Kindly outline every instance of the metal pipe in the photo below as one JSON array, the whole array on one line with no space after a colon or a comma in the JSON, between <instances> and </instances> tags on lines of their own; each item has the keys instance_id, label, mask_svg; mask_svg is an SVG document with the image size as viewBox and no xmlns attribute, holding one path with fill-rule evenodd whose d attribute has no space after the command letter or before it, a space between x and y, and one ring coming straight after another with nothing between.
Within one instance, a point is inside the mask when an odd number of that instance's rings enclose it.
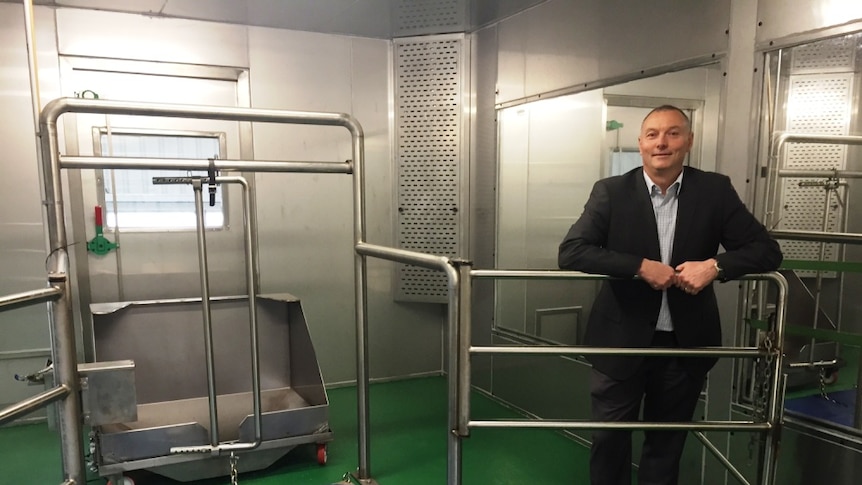
<instances>
[{"instance_id":1,"label":"metal pipe","mask_svg":"<svg viewBox=\"0 0 862 485\"><path fill-rule=\"evenodd\" d=\"M5 424L25 415L44 407L51 403L64 398L69 395L70 390L68 386L60 385L40 393L0 410L0 425Z\"/></svg>"},{"instance_id":2,"label":"metal pipe","mask_svg":"<svg viewBox=\"0 0 862 485\"><path fill-rule=\"evenodd\" d=\"M378 258L444 272L449 264L448 258L440 256L436 256L407 250L393 248L365 243L356 244L356 251L361 254Z\"/></svg>"},{"instance_id":3,"label":"metal pipe","mask_svg":"<svg viewBox=\"0 0 862 485\"><path fill-rule=\"evenodd\" d=\"M614 279L606 275L593 274L575 271L551 270L518 270L496 269L482 269L478 270L471 270L472 278L516 279L567 279L590 280L603 280Z\"/></svg>"},{"instance_id":4,"label":"metal pipe","mask_svg":"<svg viewBox=\"0 0 862 485\"><path fill-rule=\"evenodd\" d=\"M34 305L40 303L58 300L61 295L61 289L54 287L50 287L42 289L29 291L5 296L0 296L0 311L4 311Z\"/></svg>"},{"instance_id":5,"label":"metal pipe","mask_svg":"<svg viewBox=\"0 0 862 485\"><path fill-rule=\"evenodd\" d=\"M365 243L360 241L356 243L355 249L357 256L361 259L363 268L362 295L357 292L357 321L363 323L357 327L358 345L357 352L358 368L364 372L362 379L358 379L357 397L359 405L360 464L359 475L360 480L368 479L370 472L367 467L369 442L367 432L363 433L362 424L368 420L367 405L367 375L367 337L365 289L364 273L365 257L369 256L444 272L447 276L448 288L448 351L447 378L449 402L447 415L449 432L447 450L447 483L460 483L461 471L461 443L455 433L459 426L458 405L459 374L457 357L459 353L459 340L458 320L460 316L460 296L459 273L448 258L399 249ZM366 470L362 469L362 464L366 464ZM363 445L368 447L363 452Z\"/></svg>"},{"instance_id":6,"label":"metal pipe","mask_svg":"<svg viewBox=\"0 0 862 485\"><path fill-rule=\"evenodd\" d=\"M705 421L683 422L613 422L550 420L469 420L469 426L479 428L537 428L541 429L612 430L634 430L689 431L693 430L714 431L763 431L771 428L770 424L751 421Z\"/></svg>"},{"instance_id":7,"label":"metal pipe","mask_svg":"<svg viewBox=\"0 0 862 485\"><path fill-rule=\"evenodd\" d=\"M58 98L48 103L42 111L40 121L43 126L53 124L63 113L76 112L82 113L132 115L183 118L280 123L333 126L341 126L347 128L354 136L362 130L353 117L344 113L333 113L216 106L149 103L77 98Z\"/></svg>"},{"instance_id":8,"label":"metal pipe","mask_svg":"<svg viewBox=\"0 0 862 485\"><path fill-rule=\"evenodd\" d=\"M363 186L364 143L361 125L351 116L346 114L206 106L136 103L74 98L60 98L48 103L39 115L40 152L49 256L54 256L49 262L48 274L51 281L62 281L61 298L51 306L53 338L52 349L57 383L67 385L72 393L77 393L74 332L71 301L65 296L70 294L65 268L67 240L64 217L61 168L58 139L57 120L62 114L71 112L207 119L337 126L346 127L352 136L354 159L354 231L356 243L363 241L365 232L365 212ZM64 469L76 482L84 482L83 453L81 440L80 407L77 399L65 399L58 406ZM365 405L360 404L360 470L367 471L368 427L367 396L367 345L364 341L367 329L357 335L357 348L366 350L357 353L359 394L364 394ZM355 274L357 302L357 328L366 328L366 279L364 258L356 254ZM313 170L301 163L290 168L299 171L350 172L343 168L313 166ZM257 167L236 165L236 170L282 171L266 162ZM221 449L245 449L246 444L223 445Z\"/></svg>"},{"instance_id":9,"label":"metal pipe","mask_svg":"<svg viewBox=\"0 0 862 485\"><path fill-rule=\"evenodd\" d=\"M862 372L857 372L856 393L856 407L854 413L854 428L862 430ZM860 355L858 364L862 364L862 357Z\"/></svg>"},{"instance_id":10,"label":"metal pipe","mask_svg":"<svg viewBox=\"0 0 862 485\"><path fill-rule=\"evenodd\" d=\"M776 284L776 317L774 321L774 340L776 345L772 365L772 378L769 402L766 418L766 422L772 426L766 431L767 445L764 451L763 485L774 485L777 466L777 457L781 435L780 431L782 424L784 387L787 379L783 375L784 343L788 286L787 281L783 275L777 272L764 275Z\"/></svg>"},{"instance_id":11,"label":"metal pipe","mask_svg":"<svg viewBox=\"0 0 862 485\"><path fill-rule=\"evenodd\" d=\"M460 388L459 358L460 328L461 323L460 318L462 314L461 307L464 303L461 299L460 276L461 271L448 261L440 269L444 271L447 277L448 287L448 309L447 324L448 346L447 378L448 392L447 425L447 484L460 484L462 475L462 453L461 438L458 434L460 422L459 416Z\"/></svg>"},{"instance_id":12,"label":"metal pipe","mask_svg":"<svg viewBox=\"0 0 862 485\"><path fill-rule=\"evenodd\" d=\"M460 262L458 266L460 285L460 313L458 325L455 330L460 329L457 350L457 355L459 368L458 373L458 420L457 435L462 438L470 436L468 423L470 412L471 371L470 344L472 340L472 279L471 274L472 262Z\"/></svg>"},{"instance_id":13,"label":"metal pipe","mask_svg":"<svg viewBox=\"0 0 862 485\"><path fill-rule=\"evenodd\" d=\"M243 190L243 206L245 233L244 244L246 255L246 280L249 309L252 383L254 426L254 440L252 448L258 447L262 441L262 419L260 373L259 338L256 296L259 291L259 282L256 271L258 267L258 254L253 244L253 236L256 232L255 219L251 216L254 212L253 200L250 187L246 179L242 177L216 177L217 181L240 184Z\"/></svg>"},{"instance_id":14,"label":"metal pipe","mask_svg":"<svg viewBox=\"0 0 862 485\"><path fill-rule=\"evenodd\" d=\"M848 135L823 135L792 133L783 132L774 134L772 140L770 157L772 161L768 175L766 201L767 204L774 199L778 191L778 187L781 178L778 174L779 170L779 166L782 159L784 146L789 143L816 143L833 144L862 145L862 136ZM772 211L768 207L764 222L767 228L772 227ZM814 171L806 171L806 174L800 176L814 176ZM827 172L835 173L831 171L820 171L820 173Z\"/></svg>"},{"instance_id":15,"label":"metal pipe","mask_svg":"<svg viewBox=\"0 0 862 485\"><path fill-rule=\"evenodd\" d=\"M757 357L766 355L765 351L752 347L711 347L689 348L630 348L608 347L591 347L544 345L525 345L523 346L471 346L468 352L476 354L513 354L536 355L589 355L644 356L717 357Z\"/></svg>"},{"instance_id":16,"label":"metal pipe","mask_svg":"<svg viewBox=\"0 0 862 485\"><path fill-rule=\"evenodd\" d=\"M51 276L52 284L61 289L61 297L49 305L49 317L51 332L51 344L55 383L59 386L66 386L69 390L69 396L56 402L59 432L62 445L61 449L64 477L79 483L86 483L86 470L84 466L84 452L82 440L82 411L78 395L80 391L80 384L77 368L76 340L74 323L71 285L64 269L55 268ZM68 257L62 256L55 259L59 262L68 262ZM65 253L65 239L62 239L63 247L54 250Z\"/></svg>"},{"instance_id":17,"label":"metal pipe","mask_svg":"<svg viewBox=\"0 0 862 485\"><path fill-rule=\"evenodd\" d=\"M210 410L211 442L209 446L171 447L171 453L178 453L249 450L256 448L262 443L262 418L259 357L259 334L258 329L256 295L258 291L258 280L255 270L258 266L257 253L254 249L252 239L255 230L252 217L253 203L248 182L245 178L236 176L215 177L215 183L235 183L241 185L243 190L244 246L246 257L246 280L249 309L254 433L254 442L219 443L218 432L214 365L210 298L209 292L207 254L205 245L202 194L202 184L208 182L208 178L181 177L167 183L191 183L194 189L198 230L198 246L201 269L202 303L204 307L204 318L208 387L210 394Z\"/></svg>"},{"instance_id":18,"label":"metal pipe","mask_svg":"<svg viewBox=\"0 0 862 485\"><path fill-rule=\"evenodd\" d=\"M196 213L197 229L196 233L200 270L201 300L204 332L205 361L207 380L210 427L210 445L214 447L218 446L220 442L218 424L218 416L217 395L213 349L213 336L208 275L208 263L206 246L204 212L202 197L202 184L201 179L194 179L193 184Z\"/></svg>"},{"instance_id":19,"label":"metal pipe","mask_svg":"<svg viewBox=\"0 0 862 485\"><path fill-rule=\"evenodd\" d=\"M862 172L858 171L836 170L811 170L789 169L781 169L776 172L779 177L810 178L827 178L831 179L844 178L862 178Z\"/></svg>"},{"instance_id":20,"label":"metal pipe","mask_svg":"<svg viewBox=\"0 0 862 485\"><path fill-rule=\"evenodd\" d=\"M768 232L775 239L827 242L857 244L862 244L862 234L856 233L811 231L793 230L772 230Z\"/></svg>"},{"instance_id":21,"label":"metal pipe","mask_svg":"<svg viewBox=\"0 0 862 485\"><path fill-rule=\"evenodd\" d=\"M219 159L214 160L211 165L209 160L178 159L168 158L115 157L60 156L61 169L168 169L205 171L212 167L220 171L273 172L314 173L340 173L349 174L353 172L352 162L279 161L241 160Z\"/></svg>"},{"instance_id":22,"label":"metal pipe","mask_svg":"<svg viewBox=\"0 0 862 485\"><path fill-rule=\"evenodd\" d=\"M368 393L370 380L369 375L368 344L367 283L367 261L364 255L355 250L354 255L354 295L355 300L357 401L358 476L360 480L370 481L371 474L370 465L370 406ZM354 233L354 245L359 246L365 242L366 228L364 135L361 126L357 123L352 123L349 127L352 139L352 166Z\"/></svg>"},{"instance_id":23,"label":"metal pipe","mask_svg":"<svg viewBox=\"0 0 862 485\"><path fill-rule=\"evenodd\" d=\"M732 475L741 483L745 485L750 485L750 483L742 474L706 436L700 431L693 431L694 436L703 444L706 449L712 453L715 458L719 460Z\"/></svg>"}]
</instances>

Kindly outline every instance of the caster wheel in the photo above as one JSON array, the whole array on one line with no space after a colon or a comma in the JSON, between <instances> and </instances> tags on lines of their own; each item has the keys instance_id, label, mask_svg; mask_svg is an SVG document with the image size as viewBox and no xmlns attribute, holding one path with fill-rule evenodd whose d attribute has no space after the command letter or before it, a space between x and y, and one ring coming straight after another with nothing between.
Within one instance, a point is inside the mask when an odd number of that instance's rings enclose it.
<instances>
[{"instance_id":1,"label":"caster wheel","mask_svg":"<svg viewBox=\"0 0 862 485\"><path fill-rule=\"evenodd\" d=\"M840 372L836 369L831 372L827 372L825 376L824 377L824 384L829 385L833 384L838 381L839 373Z\"/></svg>"},{"instance_id":2,"label":"caster wheel","mask_svg":"<svg viewBox=\"0 0 862 485\"><path fill-rule=\"evenodd\" d=\"M135 485L135 483L132 479L127 477L123 477L122 481L123 482L118 485ZM112 481L108 480L107 485L114 485Z\"/></svg>"},{"instance_id":3,"label":"caster wheel","mask_svg":"<svg viewBox=\"0 0 862 485\"><path fill-rule=\"evenodd\" d=\"M326 465L328 457L327 452L327 445L320 442L317 446L317 461L319 465Z\"/></svg>"}]
</instances>

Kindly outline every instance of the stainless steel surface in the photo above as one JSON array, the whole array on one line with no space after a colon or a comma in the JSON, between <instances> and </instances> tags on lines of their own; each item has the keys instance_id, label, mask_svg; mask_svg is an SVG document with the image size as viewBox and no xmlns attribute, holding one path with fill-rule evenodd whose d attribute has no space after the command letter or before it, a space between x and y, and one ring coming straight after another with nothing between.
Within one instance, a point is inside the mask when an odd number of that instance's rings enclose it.
<instances>
[{"instance_id":1,"label":"stainless steel surface","mask_svg":"<svg viewBox=\"0 0 862 485\"><path fill-rule=\"evenodd\" d=\"M737 480L739 482L745 485L749 485L749 483L742 474L724 455L701 431L694 431L693 434L704 446Z\"/></svg>"},{"instance_id":2,"label":"stainless steel surface","mask_svg":"<svg viewBox=\"0 0 862 485\"><path fill-rule=\"evenodd\" d=\"M467 190L469 181L468 156L469 97L466 90L469 77L469 43L463 34L399 38L393 42L395 119L395 161L397 168L397 228L396 239L398 248L453 258L462 257L466 251L469 217ZM399 264L396 271L396 297L399 301L445 303L447 298L447 282L444 275L436 271ZM427 89L430 85L446 87L441 89Z\"/></svg>"},{"instance_id":3,"label":"stainless steel surface","mask_svg":"<svg viewBox=\"0 0 862 485\"><path fill-rule=\"evenodd\" d=\"M479 427L513 427L579 429L675 429L686 430L759 431L764 433L766 441L763 457L765 464L763 470L762 483L769 485L773 484L777 465L777 455L783 411L783 398L784 388L781 373L783 366L782 350L787 301L787 281L780 273L768 273L747 275L740 279L753 280L766 280L776 285L776 316L772 330L775 338L775 348L756 349L750 348L727 348L726 357L733 356L756 357L761 355L770 357L771 380L765 422L702 421L687 423L646 423L642 422L620 423L582 421L567 421L539 419L513 421L509 420L483 421L469 420L469 407L459 400L459 418L468 420L468 426ZM496 349L504 353L520 353L529 354L538 349L538 354L551 353L563 354L569 351L584 351L608 354L642 354L717 355L723 353L721 349L627 349L519 346L475 347L467 340L460 345L470 346L469 353L487 352L492 354ZM484 270L471 272L471 274L492 277L497 271L502 276L547 278L555 272L539 271ZM461 363L458 378L469 382L471 375L469 359ZM581 275L577 272L561 272L563 277L576 278ZM460 476L450 476L448 484L460 484ZM453 454L450 447L449 460L460 461L460 454ZM458 362L460 353L449 356L450 364ZM461 465L450 461L450 469ZM457 399L457 395L452 395L450 390L450 400ZM467 290L464 296L469 297L471 291ZM605 279L610 279L604 275L598 275ZM596 275L583 275L588 278ZM459 321L455 327L464 323Z\"/></svg>"},{"instance_id":4,"label":"stainless steel surface","mask_svg":"<svg viewBox=\"0 0 862 485\"><path fill-rule=\"evenodd\" d=\"M381 38L471 31L548 0L511 0L504 2L493 0L454 0L443 2L434 2L411 0L356 0L349 2L338 0L292 0L288 5L257 0L209 0L206 9L197 8L182 1L155 2L151 0L138 0L119 3L108 0L36 0L36 4L85 9L92 11L122 12L170 19L189 19L230 24L250 25L264 27Z\"/></svg>"},{"instance_id":5,"label":"stainless steel surface","mask_svg":"<svg viewBox=\"0 0 862 485\"><path fill-rule=\"evenodd\" d=\"M462 443L458 431L461 427L462 418L458 407L469 400L469 396L462 396L460 390L470 388L461 383L462 362L460 357L463 353L461 319L469 308L469 300L463 300L463 296L469 296L469 291L466 287L462 288L461 272L469 272L469 265L462 269L458 268L463 262L449 260L438 269L446 275L448 295L447 316L447 358L446 362L448 411L447 416L447 483L460 483L462 475Z\"/></svg>"},{"instance_id":6,"label":"stainless steel surface","mask_svg":"<svg viewBox=\"0 0 862 485\"><path fill-rule=\"evenodd\" d=\"M218 392L216 388L214 356L212 317L209 284L209 269L207 257L205 234L204 212L202 200L202 189L200 179L193 184L197 225L196 229L197 241L197 250L200 269L200 279L202 314L204 335L204 350L206 369L210 427L209 430L210 446L217 447L220 443L218 421L217 396ZM172 448L170 452L178 452L177 448ZM248 290L250 297L252 289Z\"/></svg>"},{"instance_id":7,"label":"stainless steel surface","mask_svg":"<svg viewBox=\"0 0 862 485\"><path fill-rule=\"evenodd\" d=\"M71 111L92 112L106 114L115 113L196 118L259 121L321 125L343 126L351 132L355 148L361 149L362 128L348 115L328 113L309 113L192 106L150 105L139 103L99 102L95 100L69 99L57 99L48 104L43 111L40 120L43 136L43 153L48 154L43 161L45 172L44 184L46 189L49 240L52 251L64 251L66 244L62 205L63 196L60 181L60 168L56 121L63 113ZM54 343L58 348L54 350L56 375L58 383L69 385L72 390L77 391L73 378L76 371L74 367L75 341L73 333L71 301L67 299L62 311L54 313ZM80 440L71 440L70 436L81 436L81 425L76 420L80 413L76 400L66 399L60 405L60 420L63 432L62 447L65 456L64 467L73 476L80 475L82 468L83 457ZM363 155L358 151L354 157L361 169ZM48 270L58 275L65 273L65 268L54 268ZM69 295L69 285L67 280L64 294ZM362 227L357 231L362 235Z\"/></svg>"},{"instance_id":8,"label":"stainless steel surface","mask_svg":"<svg viewBox=\"0 0 862 485\"><path fill-rule=\"evenodd\" d=\"M36 290L3 296L0 296L0 311L4 311L56 300L61 296L61 289L54 287Z\"/></svg>"},{"instance_id":9,"label":"stainless steel surface","mask_svg":"<svg viewBox=\"0 0 862 485\"><path fill-rule=\"evenodd\" d=\"M459 428L458 391L461 385L458 378L459 374L460 335L459 320L462 312L460 295L459 272L448 258L399 249L364 243L359 240L355 246L356 253L364 258L368 256L419 266L444 272L447 278L448 300L448 314L447 321L448 339L447 350L449 357L447 361L447 384L449 395L447 419L448 437L448 447L447 476L451 483L459 483L461 475L460 459L461 453L460 439L453 433ZM363 394L357 394L360 405L360 429L361 431L363 419L367 421L367 390L362 390ZM360 464L359 479L368 479L370 472ZM367 368L367 360L358 361L359 368ZM365 436L360 432L360 451L364 442ZM357 313L362 307L358 304L361 300L357 297ZM359 387L367 387L367 381L363 386L360 381ZM363 327L363 333L367 333L367 327ZM360 456L368 457L367 452L363 455L361 451ZM365 288L364 280L361 286Z\"/></svg>"},{"instance_id":10,"label":"stainless steel surface","mask_svg":"<svg viewBox=\"0 0 862 485\"><path fill-rule=\"evenodd\" d=\"M134 363L128 360L118 361L78 364L78 372L81 378L81 396L83 419L85 425L92 426L137 421L137 401L135 387Z\"/></svg>"},{"instance_id":11,"label":"stainless steel surface","mask_svg":"<svg viewBox=\"0 0 862 485\"><path fill-rule=\"evenodd\" d=\"M841 178L862 178L862 172L846 170L821 170L779 169L776 174L780 177L818 178L836 179Z\"/></svg>"},{"instance_id":12,"label":"stainless steel surface","mask_svg":"<svg viewBox=\"0 0 862 485\"><path fill-rule=\"evenodd\" d=\"M122 169L126 168L151 169L168 168L186 170L207 170L210 166L210 162L206 160L174 159L164 158L136 158L88 157L60 156L61 168L99 168ZM242 170L252 172L281 172L304 173L352 173L352 165L350 161L342 162L283 161L241 160L219 159L213 162L213 166L218 170L230 171L235 170Z\"/></svg>"},{"instance_id":13,"label":"stainless steel surface","mask_svg":"<svg viewBox=\"0 0 862 485\"><path fill-rule=\"evenodd\" d=\"M856 233L826 232L819 231L783 230L773 230L769 232L774 238L779 239L808 241L825 242L842 243L857 244L862 243L862 234Z\"/></svg>"},{"instance_id":14,"label":"stainless steel surface","mask_svg":"<svg viewBox=\"0 0 862 485\"><path fill-rule=\"evenodd\" d=\"M0 410L0 425L5 424L58 400L67 398L71 390L65 385L60 385Z\"/></svg>"},{"instance_id":15,"label":"stainless steel surface","mask_svg":"<svg viewBox=\"0 0 862 485\"><path fill-rule=\"evenodd\" d=\"M99 475L108 476L126 471L141 469L155 470L160 474L178 481L193 481L195 477L206 476L210 478L228 475L228 462L229 455L212 456L202 459L200 455L183 454L179 455L170 455L104 465L99 468ZM262 469L270 465L300 444L313 443L324 443L332 440L332 432L279 439L265 442L253 453L239 454L242 458L237 465L242 472ZM201 440L206 441L205 431L201 428ZM118 441L117 445L124 445Z\"/></svg>"},{"instance_id":16,"label":"stainless steel surface","mask_svg":"<svg viewBox=\"0 0 862 485\"><path fill-rule=\"evenodd\" d=\"M845 32L852 32L861 28L862 10L856 2L846 2L838 0L799 0L793 3L793 8L788 8L787 3L780 0L757 0L756 5L756 17L757 21L756 40L758 47L772 49L813 38L820 38Z\"/></svg>"},{"instance_id":17,"label":"stainless steel surface","mask_svg":"<svg viewBox=\"0 0 862 485\"><path fill-rule=\"evenodd\" d=\"M510 354L557 355L612 355L625 356L632 355L655 356L664 356L675 355L691 357L695 356L704 357L708 356L715 357L752 357L765 356L765 352L754 347L709 347L680 349L636 348L569 347L556 345L546 346L527 345L523 346L501 346L473 346L469 348L470 353Z\"/></svg>"},{"instance_id":18,"label":"stainless steel surface","mask_svg":"<svg viewBox=\"0 0 862 485\"><path fill-rule=\"evenodd\" d=\"M574 88L598 87L623 81L603 82L628 75L628 80L648 74L653 75L680 69L680 65L668 70L655 69L669 66L682 60L713 60L727 52L731 0L723 0L706 6L664 0L649 3L625 2L625 9L613 2L579 2L564 0L552 0L502 20L498 25L499 60L497 104L544 94L563 94L556 91ZM667 20L670 11L674 18L681 20L674 29L644 32L644 26ZM666 46L666 50L632 48L633 39L648 34L652 44ZM678 42L682 37L688 42Z\"/></svg>"},{"instance_id":19,"label":"stainless steel surface","mask_svg":"<svg viewBox=\"0 0 862 485\"><path fill-rule=\"evenodd\" d=\"M262 295L255 299L261 336L259 376L264 376L262 391L250 382L253 367L250 331L244 335L243 316L250 318L247 297L218 298L212 302L212 316L218 411L217 422L213 423L207 386L201 376L200 299L93 305L103 313L93 314L97 359L107 359L112 354L122 354L134 359L139 371L138 392L141 396L136 421L100 426L105 464L115 463L130 469L142 467L139 461L153 459L174 463L167 454L202 453L218 454L223 451L243 451L263 447L266 440L277 440L300 433L318 434L328 432L328 402L305 320L298 300L290 295ZM210 444L210 429L218 427L220 443ZM172 467L156 467L155 473L174 473ZM214 472L203 467L200 478ZM151 355L151 348L163 349L158 355ZM148 338L163 341L146 343Z\"/></svg>"},{"instance_id":20,"label":"stainless steel surface","mask_svg":"<svg viewBox=\"0 0 862 485\"><path fill-rule=\"evenodd\" d=\"M218 437L217 392L215 386L215 370L214 366L211 316L205 237L204 214L202 202L201 179L191 180L194 189L197 219L198 247L201 266L201 281L205 336L205 345L208 385L208 396L210 408L210 449L197 449L198 452L211 452L219 450L252 450L261 444L261 413L260 360L256 297L258 289L256 273L258 267L256 250L252 245L253 234L257 231L252 224L251 211L252 199L248 184L243 177L214 177L217 183L236 183L243 187L243 215L246 279L249 313L249 338L250 344L253 422L253 440L237 443L222 443ZM188 448L173 447L170 452L177 453L193 451Z\"/></svg>"},{"instance_id":21,"label":"stainless steel surface","mask_svg":"<svg viewBox=\"0 0 862 485\"><path fill-rule=\"evenodd\" d=\"M725 431L767 431L773 428L771 424L751 421L721 421L717 422L701 421L692 422L654 423L636 421L632 422L590 422L543 420L499 420L487 421L469 420L469 426L479 428L519 428L562 429L590 430L599 429L626 430L663 430L714 431L718 430Z\"/></svg>"}]
</instances>

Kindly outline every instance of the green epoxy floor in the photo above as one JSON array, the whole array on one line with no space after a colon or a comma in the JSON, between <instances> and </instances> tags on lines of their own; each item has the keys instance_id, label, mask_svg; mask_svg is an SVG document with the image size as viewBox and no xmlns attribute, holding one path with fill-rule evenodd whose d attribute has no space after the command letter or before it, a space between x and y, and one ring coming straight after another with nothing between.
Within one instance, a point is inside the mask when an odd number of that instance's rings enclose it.
<instances>
[{"instance_id":1,"label":"green epoxy floor","mask_svg":"<svg viewBox=\"0 0 862 485\"><path fill-rule=\"evenodd\" d=\"M440 485L446 483L446 429L447 413L446 382L444 378L433 377L376 384L370 386L371 431L370 468L372 477L381 485ZM484 429L473 429L471 437L463 441L462 483L466 485L579 485L588 483L588 449L554 431L537 429ZM329 389L330 424L335 436L328 449L328 463L324 466L317 465L312 446L298 447L268 469L239 475L240 485L328 485L339 482L345 472L355 470L358 462L356 395L355 387ZM60 449L57 435L42 424L0 428L0 485L54 485L61 481ZM482 395L476 394L471 399L472 419L518 418L519 416ZM129 473L137 485L170 485L182 483L144 472ZM218 485L230 483L227 477L195 482L194 485ZM92 475L89 485L101 485L106 481Z\"/></svg>"}]
</instances>

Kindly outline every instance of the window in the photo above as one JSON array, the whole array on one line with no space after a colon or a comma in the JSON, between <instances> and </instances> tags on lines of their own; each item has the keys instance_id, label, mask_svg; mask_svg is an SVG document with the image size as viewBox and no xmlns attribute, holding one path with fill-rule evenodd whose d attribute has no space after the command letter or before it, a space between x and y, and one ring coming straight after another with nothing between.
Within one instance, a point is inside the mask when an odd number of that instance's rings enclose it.
<instances>
[{"instance_id":1,"label":"window","mask_svg":"<svg viewBox=\"0 0 862 485\"><path fill-rule=\"evenodd\" d=\"M207 176L205 171L166 170L106 169L103 173L103 205L105 209L105 230L174 230L190 230L196 228L197 219L194 201L194 192L190 184L153 185L153 177ZM98 128L97 133L99 156L119 157L172 158L202 159L219 158L224 151L224 134L174 132L168 133L117 131ZM204 222L207 229L223 228L226 224L224 192L221 185L216 192L215 205L210 207L208 193L204 193Z\"/></svg>"}]
</instances>

